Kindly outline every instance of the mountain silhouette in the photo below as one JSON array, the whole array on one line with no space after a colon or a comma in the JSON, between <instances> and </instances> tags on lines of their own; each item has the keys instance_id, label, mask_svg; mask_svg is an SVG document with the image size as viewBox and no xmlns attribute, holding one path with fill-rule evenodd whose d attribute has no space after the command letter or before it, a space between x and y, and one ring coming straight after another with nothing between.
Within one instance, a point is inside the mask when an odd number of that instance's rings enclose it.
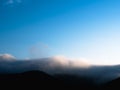
<instances>
[{"instance_id":1,"label":"mountain silhouette","mask_svg":"<svg viewBox=\"0 0 120 90\"><path fill-rule=\"evenodd\" d=\"M105 90L120 90L120 78L118 78L116 79L111 81L103 85L102 89Z\"/></svg>"},{"instance_id":2,"label":"mountain silhouette","mask_svg":"<svg viewBox=\"0 0 120 90\"><path fill-rule=\"evenodd\" d=\"M1 88L4 88L5 89L9 87L9 89L13 89L15 90L20 89L24 89L41 90L59 90L57 89L62 90L119 90L120 88L120 78L116 79L104 84L105 85L100 85L100 86L93 82L92 79L84 77L81 77L73 75L60 74L54 75L50 75L44 72L40 71L27 71L27 72L12 74L0 74L0 84Z\"/></svg>"},{"instance_id":3,"label":"mountain silhouette","mask_svg":"<svg viewBox=\"0 0 120 90\"><path fill-rule=\"evenodd\" d=\"M41 71L29 71L27 72L15 74L1 74L0 77L0 82L1 86L5 86L4 89L7 85L8 86L11 88L18 89L18 88L23 89L25 88L30 89L34 89L32 90L37 89L41 89L41 88L45 89L49 88L52 89L56 89L55 85L56 86L59 85L57 79L56 79L53 77Z\"/></svg>"}]
</instances>

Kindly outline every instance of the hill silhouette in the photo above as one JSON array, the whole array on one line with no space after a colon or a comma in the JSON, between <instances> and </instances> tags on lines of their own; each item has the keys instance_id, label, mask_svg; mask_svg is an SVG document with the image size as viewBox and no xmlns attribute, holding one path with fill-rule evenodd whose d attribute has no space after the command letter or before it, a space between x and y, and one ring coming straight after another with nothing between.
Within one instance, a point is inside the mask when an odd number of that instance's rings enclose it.
<instances>
[{"instance_id":1,"label":"hill silhouette","mask_svg":"<svg viewBox=\"0 0 120 90\"><path fill-rule=\"evenodd\" d=\"M57 89L62 90L119 90L120 88L120 78L117 79L109 82L103 85L99 86L93 82L92 83L92 79L83 77L80 77L72 75L60 74L54 75L50 75L44 72L40 71L27 71L27 72L12 74L0 74L0 82L1 88L5 88L4 89L9 87L9 89L26 89L39 90L37 89L42 90L59 90Z\"/></svg>"},{"instance_id":2,"label":"hill silhouette","mask_svg":"<svg viewBox=\"0 0 120 90\"><path fill-rule=\"evenodd\" d=\"M37 89L42 89L40 88L47 89L47 88L56 89L55 85L56 86L59 85L57 80L53 77L41 71L30 71L28 72L21 73L15 74L1 74L0 77L0 83L2 87L3 85L5 89L6 86L10 86L8 87L15 89L21 88L20 89L28 88L26 89L34 89L32 90Z\"/></svg>"},{"instance_id":3,"label":"hill silhouette","mask_svg":"<svg viewBox=\"0 0 120 90\"><path fill-rule=\"evenodd\" d=\"M102 89L105 90L120 90L120 78L118 78L116 79L111 81L103 85Z\"/></svg>"}]
</instances>

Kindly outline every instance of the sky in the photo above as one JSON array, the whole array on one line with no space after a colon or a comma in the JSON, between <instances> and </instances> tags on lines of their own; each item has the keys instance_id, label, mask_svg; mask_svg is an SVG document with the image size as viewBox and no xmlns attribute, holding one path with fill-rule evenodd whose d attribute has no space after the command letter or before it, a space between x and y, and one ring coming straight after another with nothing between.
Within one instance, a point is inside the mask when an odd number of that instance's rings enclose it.
<instances>
[{"instance_id":1,"label":"sky","mask_svg":"<svg viewBox=\"0 0 120 90\"><path fill-rule=\"evenodd\" d=\"M28 58L38 58L50 56L62 55L71 58L83 58L89 62L96 64L120 64L120 28L120 17L119 19L120 13L120 1L118 0L0 0L0 54L8 53L13 55L17 58L23 59Z\"/></svg>"}]
</instances>

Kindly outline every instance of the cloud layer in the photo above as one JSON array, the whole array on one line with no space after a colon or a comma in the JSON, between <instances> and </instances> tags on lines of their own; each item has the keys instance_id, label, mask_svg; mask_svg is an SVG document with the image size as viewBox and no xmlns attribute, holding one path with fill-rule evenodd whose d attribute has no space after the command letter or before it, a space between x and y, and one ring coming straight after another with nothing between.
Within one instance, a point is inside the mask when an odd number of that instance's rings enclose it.
<instances>
[{"instance_id":1,"label":"cloud layer","mask_svg":"<svg viewBox=\"0 0 120 90\"><path fill-rule=\"evenodd\" d=\"M9 54L0 54L0 60L15 60L15 57Z\"/></svg>"},{"instance_id":2,"label":"cloud layer","mask_svg":"<svg viewBox=\"0 0 120 90\"><path fill-rule=\"evenodd\" d=\"M13 60L14 58L13 56L8 54L5 54L0 56L0 73L17 73L27 71L34 70L38 70L43 71L52 75L57 74L69 74L76 75L81 77L84 76L82 77L87 77L91 78L96 82L101 83L109 81L116 78L120 77L120 67L119 65L113 66L98 66L92 65L81 60L71 60L63 56L58 56L46 58L37 59L27 60Z\"/></svg>"}]
</instances>

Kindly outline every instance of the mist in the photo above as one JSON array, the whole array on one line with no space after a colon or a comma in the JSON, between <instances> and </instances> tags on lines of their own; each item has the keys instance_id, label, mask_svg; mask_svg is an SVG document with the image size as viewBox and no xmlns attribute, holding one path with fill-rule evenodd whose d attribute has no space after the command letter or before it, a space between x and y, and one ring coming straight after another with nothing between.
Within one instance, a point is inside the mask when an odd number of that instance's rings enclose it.
<instances>
[{"instance_id":1,"label":"mist","mask_svg":"<svg viewBox=\"0 0 120 90\"><path fill-rule=\"evenodd\" d=\"M76 75L80 77L85 77L93 79L94 82L99 83L104 83L117 78L120 77L120 65L103 65L93 65L85 62L81 60L71 60L63 56L59 56L44 58L37 59L21 60L16 60L14 56L7 54L5 54L0 56L0 73L19 73L27 71L36 70L43 71L49 74L53 75L57 74L61 74Z\"/></svg>"}]
</instances>

